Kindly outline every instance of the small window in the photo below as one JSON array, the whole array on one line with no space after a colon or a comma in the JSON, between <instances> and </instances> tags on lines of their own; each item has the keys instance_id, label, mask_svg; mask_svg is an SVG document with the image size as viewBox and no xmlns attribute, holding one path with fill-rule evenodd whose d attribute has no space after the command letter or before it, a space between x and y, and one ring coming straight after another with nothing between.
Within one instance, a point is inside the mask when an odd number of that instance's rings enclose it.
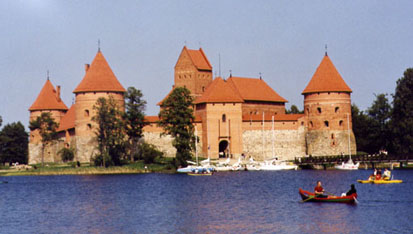
<instances>
[{"instance_id":1,"label":"small window","mask_svg":"<svg viewBox=\"0 0 413 234\"><path fill-rule=\"evenodd\" d=\"M222 116L222 122L226 122L226 115L224 113Z\"/></svg>"},{"instance_id":2,"label":"small window","mask_svg":"<svg viewBox=\"0 0 413 234\"><path fill-rule=\"evenodd\" d=\"M321 108L319 107L318 106L317 110L320 115L322 112Z\"/></svg>"},{"instance_id":3,"label":"small window","mask_svg":"<svg viewBox=\"0 0 413 234\"><path fill-rule=\"evenodd\" d=\"M202 92L206 91L205 90L205 87L203 85L202 87Z\"/></svg>"},{"instance_id":4,"label":"small window","mask_svg":"<svg viewBox=\"0 0 413 234\"><path fill-rule=\"evenodd\" d=\"M304 122L302 120L301 125L302 126L304 126Z\"/></svg>"},{"instance_id":5,"label":"small window","mask_svg":"<svg viewBox=\"0 0 413 234\"><path fill-rule=\"evenodd\" d=\"M335 113L338 113L339 109L339 107L335 107Z\"/></svg>"},{"instance_id":6,"label":"small window","mask_svg":"<svg viewBox=\"0 0 413 234\"><path fill-rule=\"evenodd\" d=\"M91 124L87 124L88 131L89 130L93 129L92 128Z\"/></svg>"},{"instance_id":7,"label":"small window","mask_svg":"<svg viewBox=\"0 0 413 234\"><path fill-rule=\"evenodd\" d=\"M331 139L333 139L334 141L335 137L334 133L333 132L331 135Z\"/></svg>"},{"instance_id":8,"label":"small window","mask_svg":"<svg viewBox=\"0 0 413 234\"><path fill-rule=\"evenodd\" d=\"M310 112L309 108L306 108L308 114L309 112L310 114Z\"/></svg>"},{"instance_id":9,"label":"small window","mask_svg":"<svg viewBox=\"0 0 413 234\"><path fill-rule=\"evenodd\" d=\"M277 112L274 112L275 115L277 115Z\"/></svg>"},{"instance_id":10,"label":"small window","mask_svg":"<svg viewBox=\"0 0 413 234\"><path fill-rule=\"evenodd\" d=\"M312 121L310 121L310 127L312 128L314 126Z\"/></svg>"},{"instance_id":11,"label":"small window","mask_svg":"<svg viewBox=\"0 0 413 234\"><path fill-rule=\"evenodd\" d=\"M89 110L86 109L84 112L84 117L89 117Z\"/></svg>"},{"instance_id":12,"label":"small window","mask_svg":"<svg viewBox=\"0 0 413 234\"><path fill-rule=\"evenodd\" d=\"M328 127L329 127L329 122L328 121L324 121L325 126Z\"/></svg>"},{"instance_id":13,"label":"small window","mask_svg":"<svg viewBox=\"0 0 413 234\"><path fill-rule=\"evenodd\" d=\"M339 126L343 126L343 120L340 120L339 122Z\"/></svg>"}]
</instances>

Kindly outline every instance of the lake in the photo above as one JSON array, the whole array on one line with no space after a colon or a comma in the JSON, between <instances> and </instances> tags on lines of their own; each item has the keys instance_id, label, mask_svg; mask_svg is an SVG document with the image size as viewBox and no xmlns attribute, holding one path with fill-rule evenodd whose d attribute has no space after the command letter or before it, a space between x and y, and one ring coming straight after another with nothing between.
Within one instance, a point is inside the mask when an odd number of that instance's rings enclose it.
<instances>
[{"instance_id":1,"label":"lake","mask_svg":"<svg viewBox=\"0 0 413 234\"><path fill-rule=\"evenodd\" d=\"M271 171L217 173L212 176L190 176L183 174L151 174L84 176L28 176L2 177L0 180L7 180L9 184L0 184L0 233L320 233L413 233L413 170L396 170L392 173L396 179L404 180L403 184L358 184L355 180L367 178L372 171L299 170L297 171ZM298 192L299 187L312 191L317 180L321 180L326 191L337 194L347 191L352 183L356 185L359 203L355 205L302 202Z\"/></svg>"}]
</instances>

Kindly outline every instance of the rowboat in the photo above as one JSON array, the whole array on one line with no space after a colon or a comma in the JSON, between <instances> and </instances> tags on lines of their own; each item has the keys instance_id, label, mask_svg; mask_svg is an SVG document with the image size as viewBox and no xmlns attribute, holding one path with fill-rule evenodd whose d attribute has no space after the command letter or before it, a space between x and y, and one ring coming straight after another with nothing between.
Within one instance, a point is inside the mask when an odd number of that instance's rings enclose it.
<instances>
[{"instance_id":1,"label":"rowboat","mask_svg":"<svg viewBox=\"0 0 413 234\"><path fill-rule=\"evenodd\" d=\"M380 184L388 184L397 183L401 183L404 181L402 180L357 180L357 182L365 184L365 183Z\"/></svg>"},{"instance_id":2,"label":"rowboat","mask_svg":"<svg viewBox=\"0 0 413 234\"><path fill-rule=\"evenodd\" d=\"M354 203L356 202L357 194L353 194L349 196L329 196L326 198L315 197L315 194L311 192L303 190L300 187L299 191L299 195L300 194L304 202L325 202L344 203Z\"/></svg>"}]
</instances>

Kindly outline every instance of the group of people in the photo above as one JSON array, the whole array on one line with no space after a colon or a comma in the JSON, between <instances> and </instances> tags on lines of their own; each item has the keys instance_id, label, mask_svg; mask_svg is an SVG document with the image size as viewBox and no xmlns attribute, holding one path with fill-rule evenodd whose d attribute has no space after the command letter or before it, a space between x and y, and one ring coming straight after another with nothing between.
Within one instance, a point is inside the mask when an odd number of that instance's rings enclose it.
<instances>
[{"instance_id":1,"label":"group of people","mask_svg":"<svg viewBox=\"0 0 413 234\"><path fill-rule=\"evenodd\" d=\"M384 173L382 173L381 169L377 170L378 169L374 169L374 171L372 175L371 174L368 180L370 181L373 180L382 180L380 179L386 180L390 180L391 178L391 171L386 168L384 171Z\"/></svg>"},{"instance_id":2,"label":"group of people","mask_svg":"<svg viewBox=\"0 0 413 234\"><path fill-rule=\"evenodd\" d=\"M323 193L325 193L324 187L323 189L321 182L322 181L317 181L317 185L314 189L315 198L316 197L321 198L326 198L329 196ZM357 192L354 184L351 184L350 188L347 192L342 194L341 196L349 196L353 194L357 194Z\"/></svg>"}]
</instances>

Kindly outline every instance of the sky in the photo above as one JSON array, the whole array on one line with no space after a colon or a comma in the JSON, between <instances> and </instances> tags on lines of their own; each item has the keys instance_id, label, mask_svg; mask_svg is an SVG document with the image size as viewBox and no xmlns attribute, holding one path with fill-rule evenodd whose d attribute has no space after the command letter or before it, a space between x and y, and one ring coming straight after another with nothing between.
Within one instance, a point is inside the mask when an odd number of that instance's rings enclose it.
<instances>
[{"instance_id":1,"label":"sky","mask_svg":"<svg viewBox=\"0 0 413 234\"><path fill-rule=\"evenodd\" d=\"M249 77L262 77L273 89L288 101L287 108L293 104L303 109L303 97L301 93L307 85L323 57L327 47L328 55L345 81L353 91L351 101L365 111L375 99L375 94L383 93L394 94L396 82L407 68L413 67L413 1L338 1L332 0L320 1L208 0L124 0L120 1L96 0L1 0L0 5L0 113L4 124L20 121L27 127L29 119L29 109L46 81L48 70L51 82L62 87L62 99L69 108L74 100L73 91L85 75L84 64L91 63L97 52L99 39L101 50L118 79L125 88L132 86L142 91L147 102L146 115L158 115L159 107L155 105L170 91L174 80L174 66L184 45L193 50L201 46L213 67L213 73L219 75L219 56L221 61L221 75L226 79L232 70L232 76Z\"/></svg>"}]
</instances>

